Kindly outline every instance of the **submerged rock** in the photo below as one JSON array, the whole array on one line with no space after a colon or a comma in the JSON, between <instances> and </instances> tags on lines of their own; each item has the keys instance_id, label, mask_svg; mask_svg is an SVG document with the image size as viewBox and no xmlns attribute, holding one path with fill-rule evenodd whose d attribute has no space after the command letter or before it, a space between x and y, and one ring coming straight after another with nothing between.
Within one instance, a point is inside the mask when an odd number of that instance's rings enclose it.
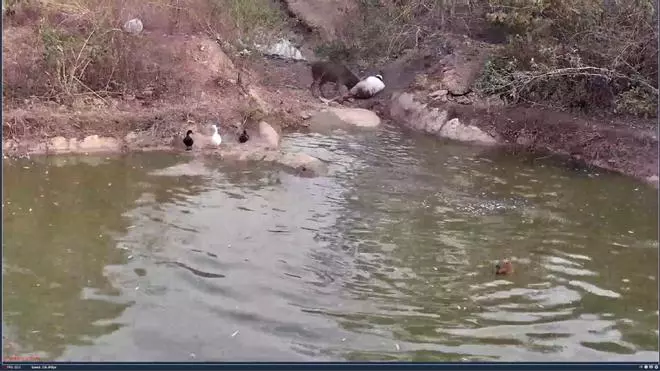
<instances>
[{"instance_id":1,"label":"submerged rock","mask_svg":"<svg viewBox=\"0 0 660 371\"><path fill-rule=\"evenodd\" d=\"M349 126L365 128L371 128L379 126L381 121L377 114L369 110L360 108L327 108L314 114L310 119L310 128L315 129L344 127Z\"/></svg>"},{"instance_id":2,"label":"submerged rock","mask_svg":"<svg viewBox=\"0 0 660 371\"><path fill-rule=\"evenodd\" d=\"M298 172L303 175L310 176L318 176L327 174L327 166L324 162L317 158L302 152L290 153L282 154L277 160L278 163Z\"/></svg>"},{"instance_id":3,"label":"submerged rock","mask_svg":"<svg viewBox=\"0 0 660 371\"><path fill-rule=\"evenodd\" d=\"M149 173L150 175L159 176L168 176L172 177L189 176L203 176L208 175L212 172L201 162L195 160L188 163L179 164L162 169L156 170Z\"/></svg>"}]
</instances>

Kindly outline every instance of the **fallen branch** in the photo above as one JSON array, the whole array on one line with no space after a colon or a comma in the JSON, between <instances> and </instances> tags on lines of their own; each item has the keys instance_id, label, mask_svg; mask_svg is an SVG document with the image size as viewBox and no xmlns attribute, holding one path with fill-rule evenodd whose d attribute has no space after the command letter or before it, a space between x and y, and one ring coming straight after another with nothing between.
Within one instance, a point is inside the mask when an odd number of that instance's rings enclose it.
<instances>
[{"instance_id":1,"label":"fallen branch","mask_svg":"<svg viewBox=\"0 0 660 371\"><path fill-rule=\"evenodd\" d=\"M624 75L612 70L604 68L590 66L584 67L562 68L538 74L530 73L522 73L523 81L514 81L508 84L501 86L500 89L509 90L512 88L517 88L521 90L527 87L531 83L541 79L548 79L557 77L572 76L588 76L601 77L607 79L608 81L615 78L619 78L640 84L650 90L653 94L658 95L658 89L643 80Z\"/></svg>"}]
</instances>

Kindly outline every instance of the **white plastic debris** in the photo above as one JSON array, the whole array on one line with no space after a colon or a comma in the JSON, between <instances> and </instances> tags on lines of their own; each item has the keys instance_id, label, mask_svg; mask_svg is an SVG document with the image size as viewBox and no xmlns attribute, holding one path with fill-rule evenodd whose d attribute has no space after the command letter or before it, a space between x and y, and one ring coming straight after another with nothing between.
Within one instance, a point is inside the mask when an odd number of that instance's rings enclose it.
<instances>
[{"instance_id":1,"label":"white plastic debris","mask_svg":"<svg viewBox=\"0 0 660 371\"><path fill-rule=\"evenodd\" d=\"M135 18L126 22L123 27L124 31L128 33L135 34L142 32L143 28L143 24L141 20L137 18Z\"/></svg>"},{"instance_id":2,"label":"white plastic debris","mask_svg":"<svg viewBox=\"0 0 660 371\"><path fill-rule=\"evenodd\" d=\"M299 60L306 60L303 56L299 49L294 46L289 40L285 39L281 39L277 43L267 46L255 45L256 48L261 52L266 55L276 56L282 58L286 59Z\"/></svg>"}]
</instances>

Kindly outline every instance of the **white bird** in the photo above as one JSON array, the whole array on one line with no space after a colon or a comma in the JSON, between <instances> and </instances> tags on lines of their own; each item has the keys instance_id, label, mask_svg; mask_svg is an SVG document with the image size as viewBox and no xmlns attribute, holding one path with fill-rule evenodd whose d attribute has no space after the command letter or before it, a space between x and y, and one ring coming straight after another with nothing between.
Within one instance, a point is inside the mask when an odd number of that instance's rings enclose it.
<instances>
[{"instance_id":1,"label":"white bird","mask_svg":"<svg viewBox=\"0 0 660 371\"><path fill-rule=\"evenodd\" d=\"M212 126L214 132L211 138L212 143L218 146L222 143L222 139L218 132L218 129L216 125L214 123Z\"/></svg>"},{"instance_id":2,"label":"white bird","mask_svg":"<svg viewBox=\"0 0 660 371\"><path fill-rule=\"evenodd\" d=\"M357 98L364 99L370 98L377 94L385 88L382 75L378 74L377 75L368 77L362 80L355 85L350 91L351 95Z\"/></svg>"}]
</instances>

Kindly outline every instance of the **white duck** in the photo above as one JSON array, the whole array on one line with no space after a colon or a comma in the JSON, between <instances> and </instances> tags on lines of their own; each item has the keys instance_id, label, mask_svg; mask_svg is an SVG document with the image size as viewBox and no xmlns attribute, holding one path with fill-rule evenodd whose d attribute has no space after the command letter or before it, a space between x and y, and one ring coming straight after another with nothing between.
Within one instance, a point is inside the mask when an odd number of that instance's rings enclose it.
<instances>
[{"instance_id":1,"label":"white duck","mask_svg":"<svg viewBox=\"0 0 660 371\"><path fill-rule=\"evenodd\" d=\"M212 143L218 146L222 143L222 139L218 132L218 129L216 125L214 124L213 123L212 127L214 131L213 136L212 134L211 139Z\"/></svg>"}]
</instances>

